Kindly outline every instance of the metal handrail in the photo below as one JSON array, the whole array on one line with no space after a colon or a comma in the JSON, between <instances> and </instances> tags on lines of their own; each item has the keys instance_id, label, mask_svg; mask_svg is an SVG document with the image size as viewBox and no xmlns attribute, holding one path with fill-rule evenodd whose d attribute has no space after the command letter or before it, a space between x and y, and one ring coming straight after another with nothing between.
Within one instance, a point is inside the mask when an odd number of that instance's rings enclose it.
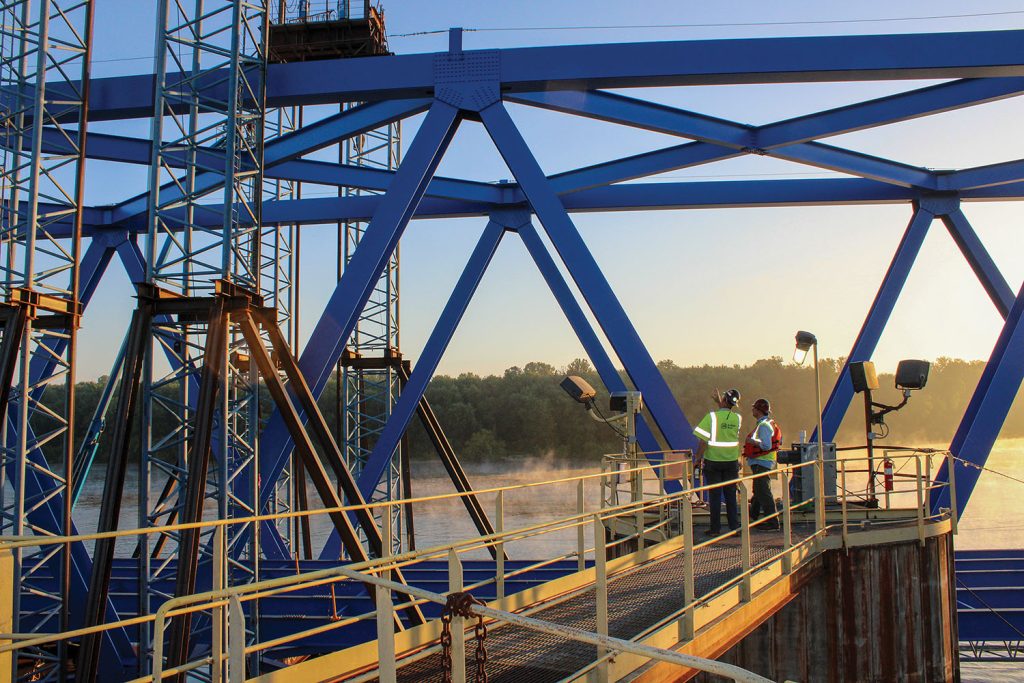
<instances>
[{"instance_id":1,"label":"metal handrail","mask_svg":"<svg viewBox=\"0 0 1024 683\"><path fill-rule=\"evenodd\" d=\"M684 554L691 564L693 551L721 541L723 537L693 544L692 494L716 488L712 486L689 487L680 492L601 509L596 513L583 510L583 482L608 475L603 473L485 489L497 493L497 500L501 502L504 492L555 483L578 482L579 513L562 518L507 531L501 529L488 536L332 569L272 579L216 591L173 599L161 605L158 613L58 634L0 634L0 654L92 633L155 621L159 624L168 618L191 612L222 609L232 600L247 601L353 578L353 572L366 583L365 577L379 574L385 578L392 569L415 561L447 554L451 557L474 550L572 528L582 529L591 524L601 524L602 538L589 547L581 539L575 551L535 563L508 573L499 570L494 577L469 586L467 590L493 583L503 584L504 580L573 556L583 559L590 552L601 558L605 553L594 550L611 547L603 538L604 523L615 518L636 515L639 521L645 511L678 503L684 507ZM685 623L686 614L729 587L740 583L742 599L750 599L750 577L765 566L781 559L787 572L792 569L791 557L794 551L818 540L836 525L819 530L795 545L791 541L791 517L797 506L790 504L788 482L794 470L809 467L817 473L819 463L813 461L794 465L780 465L777 471L783 482L784 509L754 523L746 519L739 532L724 537L740 534L743 547L743 571L703 596L695 596L691 587L680 616ZM784 546L781 552L755 566L750 562L749 530L772 517L783 519ZM951 475L949 483L924 482L921 458L932 455L916 452L894 457L915 461L917 502L915 516L919 539L924 542L924 523L950 514L955 532L955 510L933 516L923 508L930 490L949 486L955 506L955 478ZM299 638L341 627L372 616L374 611L295 634L243 647L246 654L285 644ZM59 538L37 539L16 538L13 546L54 544L67 541ZM213 527L219 529L244 520L219 520L200 524L172 525L177 528ZM842 506L841 530L843 545L847 545L849 520L846 508L846 496L838 496ZM72 537L78 539L131 535L135 532L156 533L155 528ZM339 508L346 510L408 504L410 499ZM660 518L652 527L643 522L631 538L639 539L666 521ZM212 659L207 657L175 669L180 672L211 664ZM740 476L735 482L742 488L749 482L776 472ZM654 471L673 463L662 463L629 469L641 472ZM458 497L464 494L444 494L411 500L426 501ZM846 472L846 462L858 459L837 459L842 473ZM320 509L305 514L325 514L331 511ZM260 515L250 519L274 518L276 515ZM413 602L420 604L429 598L419 596ZM402 592L417 595L408 586ZM392 607L400 610L412 603ZM615 574L634 569L628 566ZM156 680L151 677L138 680Z\"/></svg>"}]
</instances>

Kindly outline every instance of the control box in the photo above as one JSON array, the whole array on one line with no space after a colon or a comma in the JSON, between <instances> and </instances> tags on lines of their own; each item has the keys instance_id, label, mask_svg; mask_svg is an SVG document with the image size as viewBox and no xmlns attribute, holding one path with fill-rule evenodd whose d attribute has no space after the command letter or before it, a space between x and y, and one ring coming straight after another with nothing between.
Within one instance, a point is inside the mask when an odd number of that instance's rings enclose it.
<instances>
[{"instance_id":1,"label":"control box","mask_svg":"<svg viewBox=\"0 0 1024 683\"><path fill-rule=\"evenodd\" d=\"M792 471L790 486L791 504L796 505L800 503L815 500L814 466L806 466ZM834 442L826 442L822 444L824 452L824 491L826 504L834 504L837 500L837 477L836 446ZM817 458L818 442L809 443L793 443L789 451L779 450L778 459L780 463L793 465L815 461Z\"/></svg>"}]
</instances>

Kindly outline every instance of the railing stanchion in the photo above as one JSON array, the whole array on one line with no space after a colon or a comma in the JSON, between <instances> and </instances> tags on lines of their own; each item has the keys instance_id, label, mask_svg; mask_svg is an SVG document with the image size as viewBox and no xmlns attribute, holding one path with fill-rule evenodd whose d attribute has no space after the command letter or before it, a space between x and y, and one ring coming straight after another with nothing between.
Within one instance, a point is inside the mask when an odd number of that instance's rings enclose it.
<instances>
[{"instance_id":1,"label":"railing stanchion","mask_svg":"<svg viewBox=\"0 0 1024 683\"><path fill-rule=\"evenodd\" d=\"M393 530L392 526L393 520L391 504L386 504L381 510L382 543L381 559L389 558L394 555L393 548ZM391 580L393 574L389 569L382 574L383 578Z\"/></svg>"},{"instance_id":2,"label":"railing stanchion","mask_svg":"<svg viewBox=\"0 0 1024 683\"><path fill-rule=\"evenodd\" d=\"M848 517L847 496L848 492L846 483L846 464L845 460L839 460L840 472L840 483L842 491L841 504L842 526L842 544L845 549L848 549Z\"/></svg>"},{"instance_id":3,"label":"railing stanchion","mask_svg":"<svg viewBox=\"0 0 1024 683\"><path fill-rule=\"evenodd\" d=\"M790 469L788 466L780 469L779 473L782 490L782 515L783 549L782 564L783 572L787 574L791 573L792 569L792 558L791 554L792 540L791 502L790 495Z\"/></svg>"},{"instance_id":4,"label":"railing stanchion","mask_svg":"<svg viewBox=\"0 0 1024 683\"><path fill-rule=\"evenodd\" d=\"M505 597L505 563L504 542L500 537L496 544L495 552L496 568L496 596L499 601ZM497 493L495 503L495 530L498 535L503 534L504 530L504 492L500 490Z\"/></svg>"},{"instance_id":5,"label":"railing stanchion","mask_svg":"<svg viewBox=\"0 0 1024 683\"><path fill-rule=\"evenodd\" d=\"M397 679L395 652L394 627L395 613L391 590L384 586L376 585L376 620L378 647L378 676L380 683L395 683Z\"/></svg>"},{"instance_id":6,"label":"railing stanchion","mask_svg":"<svg viewBox=\"0 0 1024 683\"><path fill-rule=\"evenodd\" d=\"M15 572L14 555L10 548L0 547L0 634L11 634L14 630L14 617ZM17 673L15 667L16 656L12 651L0 652L0 681L12 681L17 679ZM0 645L11 645L11 640L0 637Z\"/></svg>"},{"instance_id":7,"label":"railing stanchion","mask_svg":"<svg viewBox=\"0 0 1024 683\"><path fill-rule=\"evenodd\" d=\"M890 492L890 487L884 487L885 505L886 509L891 509ZM889 457L889 452L887 449L884 453L884 457L887 461Z\"/></svg>"},{"instance_id":8,"label":"railing stanchion","mask_svg":"<svg viewBox=\"0 0 1024 683\"><path fill-rule=\"evenodd\" d=\"M916 472L917 518L917 526L919 543L922 547L925 545L924 526L924 493L922 489L922 469L921 460L919 455L914 456Z\"/></svg>"},{"instance_id":9,"label":"railing stanchion","mask_svg":"<svg viewBox=\"0 0 1024 683\"><path fill-rule=\"evenodd\" d=\"M825 527L825 507L823 477L823 460L819 457L814 462L813 471L815 479L814 511L815 515L815 531L819 538Z\"/></svg>"},{"instance_id":10,"label":"railing stanchion","mask_svg":"<svg viewBox=\"0 0 1024 683\"><path fill-rule=\"evenodd\" d=\"M213 607L212 616L212 637L211 650L212 662L211 666L212 682L219 683L224 680L224 669L226 646L225 635L226 615L224 606ZM226 567L225 526L217 526L214 531L213 538L213 566L212 589L216 591L222 591L226 586Z\"/></svg>"},{"instance_id":11,"label":"railing stanchion","mask_svg":"<svg viewBox=\"0 0 1024 683\"><path fill-rule=\"evenodd\" d=\"M958 531L958 503L956 494L955 473L955 468L956 460L951 451L947 451L947 469L948 483L950 502L950 509L951 531L953 535L957 535Z\"/></svg>"},{"instance_id":12,"label":"railing stanchion","mask_svg":"<svg viewBox=\"0 0 1024 683\"><path fill-rule=\"evenodd\" d=\"M237 594L230 596L228 607L228 647L229 655L228 678L229 683L244 683L246 679L246 656L245 652L246 640L246 634L245 617L241 602Z\"/></svg>"},{"instance_id":13,"label":"railing stanchion","mask_svg":"<svg viewBox=\"0 0 1024 683\"><path fill-rule=\"evenodd\" d=\"M683 617L680 624L681 628L680 640L692 640L695 632L694 611L695 590L694 569L694 541L693 508L689 495L685 495L682 500L682 510L683 518L681 531L684 537L684 575L683 590L684 594Z\"/></svg>"},{"instance_id":14,"label":"railing stanchion","mask_svg":"<svg viewBox=\"0 0 1024 683\"><path fill-rule=\"evenodd\" d=\"M646 510L642 501L638 504L638 508L634 515L635 519L637 543L637 551L643 551L646 545L645 532L646 523L645 525Z\"/></svg>"},{"instance_id":15,"label":"railing stanchion","mask_svg":"<svg viewBox=\"0 0 1024 683\"><path fill-rule=\"evenodd\" d=\"M453 616L450 627L452 639L451 652L451 670L453 683L465 683L466 679L465 648L465 629L464 618L457 616ZM454 549L450 549L448 556L449 584L449 594L463 591L463 568L457 553Z\"/></svg>"},{"instance_id":16,"label":"railing stanchion","mask_svg":"<svg viewBox=\"0 0 1024 683\"><path fill-rule=\"evenodd\" d=\"M593 526L595 565L595 589L596 623L597 633L602 636L608 636L608 601L606 551L606 536L605 527L600 515L593 516ZM597 666L597 676L599 683L608 683L608 664L603 659L606 653L605 647L597 646L597 659L602 660Z\"/></svg>"},{"instance_id":17,"label":"railing stanchion","mask_svg":"<svg viewBox=\"0 0 1024 683\"><path fill-rule=\"evenodd\" d=\"M581 573L585 568L585 546L586 540L585 525L582 516L585 511L585 480L579 479L577 486L577 513L580 517L577 527L577 570Z\"/></svg>"},{"instance_id":18,"label":"railing stanchion","mask_svg":"<svg viewBox=\"0 0 1024 683\"><path fill-rule=\"evenodd\" d=\"M924 503L925 507L930 513L931 505L931 493L932 471L932 453L928 453L926 456L926 467L925 474Z\"/></svg>"},{"instance_id":19,"label":"railing stanchion","mask_svg":"<svg viewBox=\"0 0 1024 683\"><path fill-rule=\"evenodd\" d=\"M736 485L739 493L740 503L740 518L741 554L743 576L740 583L740 600L744 602L751 601L751 578L750 574L751 566L750 524L748 490L744 481L737 481Z\"/></svg>"},{"instance_id":20,"label":"railing stanchion","mask_svg":"<svg viewBox=\"0 0 1024 683\"><path fill-rule=\"evenodd\" d=\"M599 508L603 510L606 506L607 484L608 486L606 471L607 473L607 466L606 462L602 461L601 466L600 485Z\"/></svg>"}]
</instances>

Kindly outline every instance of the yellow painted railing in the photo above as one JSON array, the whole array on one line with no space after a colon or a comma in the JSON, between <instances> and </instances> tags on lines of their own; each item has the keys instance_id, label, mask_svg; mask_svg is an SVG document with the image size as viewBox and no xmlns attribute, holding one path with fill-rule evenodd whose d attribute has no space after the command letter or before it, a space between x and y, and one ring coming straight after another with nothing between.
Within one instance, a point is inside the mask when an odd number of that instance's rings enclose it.
<instances>
[{"instance_id":1,"label":"yellow painted railing","mask_svg":"<svg viewBox=\"0 0 1024 683\"><path fill-rule=\"evenodd\" d=\"M799 469L816 478L822 476L817 462L780 466L774 471L737 478L742 525L735 531L697 544L694 523L704 495L714 487L693 485L693 467L686 453L666 452L664 462L653 465L608 458L601 472L475 491L476 496L494 495L495 533L348 565L234 586L170 599L152 614L62 633L0 633L0 681L8 680L18 653L75 639L90 633L153 623L155 651L149 655L150 673L137 682L160 680L174 674L204 668L214 680L244 681L246 657L372 618L378 621L377 665L361 677L388 680L394 675L394 613L413 605L444 600L444 596L390 581L392 570L426 560L448 560L450 592L469 591L494 583L500 605L508 601L504 587L508 579L573 558L588 590L597 590L597 633L587 634L529 618L537 607L512 614L509 610L478 608L477 615L540 630L557 629L563 636L596 644L604 653L591 666L599 678L606 677L610 658L617 652L629 652L717 673L718 662L680 661L678 653L653 652L608 637L607 582L634 565L607 560L626 546L635 547L634 560L645 561L681 551L684 564L683 607L676 615L682 640L695 636L695 610L727 589L738 587L741 601L750 601L755 589L752 579L762 569L777 562L786 574L796 568L794 558L807 557L830 535L846 547L854 523L859 526L870 512L859 506L852 515L847 473L860 458L838 459L838 493L834 500L792 504L788 482ZM243 603L353 579L372 586L381 609L340 618L294 634L260 642L245 642ZM391 528L390 520L398 507L454 499L466 494L454 493L354 506L64 537L0 537L0 607L9 603L13 584L11 554L27 547L41 547L102 538L129 538L190 528L215 529L214 573L226 577L228 559L222 546L226 526L371 508L381 519L385 535ZM955 502L955 481L950 453L886 452L886 456L912 468L913 473L897 479L899 486L885 495L886 508L912 498L913 505L888 510L899 514L872 519L872 525L910 525L923 544L929 523L948 517L955 532L956 510L935 517L929 513L932 490L948 485ZM169 620L180 614L206 612L213 622L212 653L174 669L163 669L163 633ZM510 495L540 487L575 487L576 513L506 531L505 511ZM694 554L701 549L739 537L742 570L704 595L695 595ZM576 548L506 572L502 550L509 544L560 532L574 533ZM751 522L746 504L749 487L759 477L778 477L783 505L775 513ZM498 550L494 577L463 586L462 557L490 547ZM781 523L781 550L759 563L752 562L751 531L774 519ZM949 459L950 483L937 485L930 480L935 456ZM598 509L587 510L587 484L600 486ZM814 531L794 541L794 524L814 524ZM678 476L684 490L667 495L664 481ZM438 648L429 646L402 663L430 655ZM392 592L404 595L403 602L393 605ZM0 608L0 627L9 624ZM435 621L421 628L438 628ZM727 676L746 675L737 670Z\"/></svg>"}]
</instances>

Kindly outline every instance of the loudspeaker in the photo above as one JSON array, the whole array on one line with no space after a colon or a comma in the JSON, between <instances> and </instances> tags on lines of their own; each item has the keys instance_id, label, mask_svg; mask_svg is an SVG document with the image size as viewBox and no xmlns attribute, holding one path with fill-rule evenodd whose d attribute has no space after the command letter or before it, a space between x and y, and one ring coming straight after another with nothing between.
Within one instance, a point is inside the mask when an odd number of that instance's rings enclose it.
<instances>
[{"instance_id":1,"label":"loudspeaker","mask_svg":"<svg viewBox=\"0 0 1024 683\"><path fill-rule=\"evenodd\" d=\"M857 394L869 390L875 390L879 389L879 384L875 367L871 361L851 362L849 366L854 390Z\"/></svg>"}]
</instances>

